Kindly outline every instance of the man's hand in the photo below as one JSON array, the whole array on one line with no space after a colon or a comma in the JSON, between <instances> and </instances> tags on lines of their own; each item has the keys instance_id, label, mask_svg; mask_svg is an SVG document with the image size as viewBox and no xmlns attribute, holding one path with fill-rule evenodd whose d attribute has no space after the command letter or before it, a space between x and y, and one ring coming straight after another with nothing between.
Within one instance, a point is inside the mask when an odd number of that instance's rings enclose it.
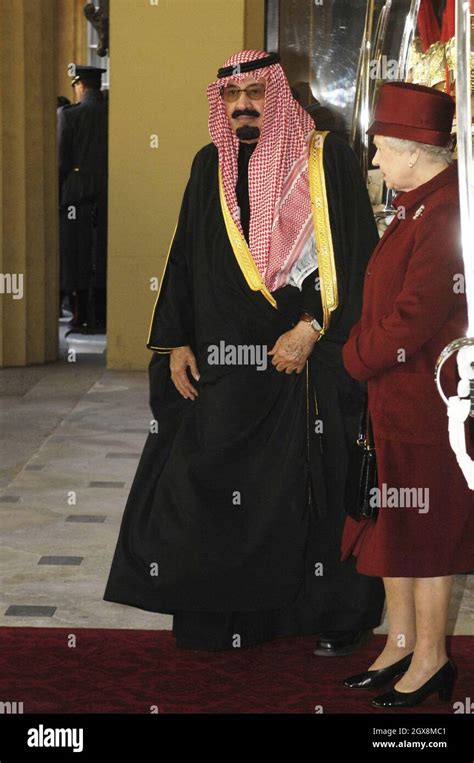
<instances>
[{"instance_id":1,"label":"man's hand","mask_svg":"<svg viewBox=\"0 0 474 763\"><path fill-rule=\"evenodd\" d=\"M272 363L279 372L284 371L288 374L293 372L300 373L305 366L306 361L311 353L320 333L315 331L310 324L304 321L300 321L294 328L280 336L272 349L268 354L273 356Z\"/></svg>"},{"instance_id":2,"label":"man's hand","mask_svg":"<svg viewBox=\"0 0 474 763\"><path fill-rule=\"evenodd\" d=\"M188 366L193 377L198 381L200 377L195 356L190 346L183 346L171 350L170 357L170 366L171 378L178 392L186 399L194 400L198 396L198 392L189 381L187 373Z\"/></svg>"}]
</instances>

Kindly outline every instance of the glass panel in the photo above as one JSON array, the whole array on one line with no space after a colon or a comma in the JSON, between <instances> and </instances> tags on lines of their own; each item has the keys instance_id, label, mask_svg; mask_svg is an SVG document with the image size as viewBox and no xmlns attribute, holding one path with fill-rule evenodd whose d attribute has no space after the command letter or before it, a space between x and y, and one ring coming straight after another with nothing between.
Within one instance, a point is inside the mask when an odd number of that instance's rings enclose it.
<instances>
[{"instance_id":1,"label":"glass panel","mask_svg":"<svg viewBox=\"0 0 474 763\"><path fill-rule=\"evenodd\" d=\"M96 48L97 49L98 36L96 31L89 22L86 21L87 27L87 40L88 56L87 65L95 66L101 68L105 68L107 71L102 76L102 88L109 89L109 56L102 57L98 56Z\"/></svg>"},{"instance_id":2,"label":"glass panel","mask_svg":"<svg viewBox=\"0 0 474 763\"><path fill-rule=\"evenodd\" d=\"M279 49L285 71L302 105L309 106L317 101L325 108L324 117L334 129L334 125L348 134L350 130L355 95L356 79L367 4L366 0L354 0L350 3L325 1L320 4L312 0L280 0ZM382 0L377 0L376 5L379 11L383 4Z\"/></svg>"}]
</instances>

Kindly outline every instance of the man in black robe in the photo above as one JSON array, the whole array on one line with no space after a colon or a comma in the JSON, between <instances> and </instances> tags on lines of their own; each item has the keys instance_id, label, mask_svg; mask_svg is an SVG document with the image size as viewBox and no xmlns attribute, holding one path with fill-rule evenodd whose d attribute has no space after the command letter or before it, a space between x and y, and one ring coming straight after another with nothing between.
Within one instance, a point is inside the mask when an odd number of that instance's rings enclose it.
<instances>
[{"instance_id":1,"label":"man in black robe","mask_svg":"<svg viewBox=\"0 0 474 763\"><path fill-rule=\"evenodd\" d=\"M356 437L362 390L342 368L342 347L360 312L364 270L377 238L371 207L354 154L340 137L316 133L311 119L293 98L277 56L249 50L230 58L209 88L211 143L199 151L194 160L153 315L147 346L154 351L150 365L150 403L158 428L147 439L126 507L104 599L174 615L173 632L179 647L211 650L253 645L280 636L319 633L318 654L350 654L380 622L383 604L382 581L357 574L353 562L340 563L340 543L345 514L344 493L349 451Z\"/></svg>"},{"instance_id":2,"label":"man in black robe","mask_svg":"<svg viewBox=\"0 0 474 763\"><path fill-rule=\"evenodd\" d=\"M96 67L71 64L69 69L73 85L78 92L79 102L65 106L58 111L58 151L60 206L60 286L62 293L71 295L73 309L72 330L92 333L99 328L105 328L106 318L107 226L108 106L101 90L101 75L106 70Z\"/></svg>"}]
</instances>

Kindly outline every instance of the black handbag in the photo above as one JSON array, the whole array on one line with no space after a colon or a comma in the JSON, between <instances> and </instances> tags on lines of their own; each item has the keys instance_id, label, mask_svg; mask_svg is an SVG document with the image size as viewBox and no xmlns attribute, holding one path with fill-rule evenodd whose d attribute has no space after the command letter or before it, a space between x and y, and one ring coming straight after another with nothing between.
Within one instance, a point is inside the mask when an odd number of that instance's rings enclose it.
<instances>
[{"instance_id":1,"label":"black handbag","mask_svg":"<svg viewBox=\"0 0 474 763\"><path fill-rule=\"evenodd\" d=\"M378 480L376 454L371 421L368 406L368 398L366 394L360 421L358 438L350 454L345 497L346 513L358 522L364 518L376 519L378 511L377 500L378 493L374 490L378 487Z\"/></svg>"}]
</instances>

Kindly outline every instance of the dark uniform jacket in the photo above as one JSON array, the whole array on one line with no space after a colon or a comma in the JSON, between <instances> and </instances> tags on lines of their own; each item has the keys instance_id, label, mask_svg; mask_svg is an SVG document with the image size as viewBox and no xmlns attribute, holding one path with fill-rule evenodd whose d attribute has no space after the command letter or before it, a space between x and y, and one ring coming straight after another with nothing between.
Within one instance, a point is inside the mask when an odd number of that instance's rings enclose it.
<instances>
[{"instance_id":1,"label":"dark uniform jacket","mask_svg":"<svg viewBox=\"0 0 474 763\"><path fill-rule=\"evenodd\" d=\"M88 290L92 278L96 288L105 288L106 280L107 234L107 171L108 115L107 101L99 90L89 90L84 95L84 101L64 107L58 112L58 151L60 211L61 288L65 291Z\"/></svg>"},{"instance_id":2,"label":"dark uniform jacket","mask_svg":"<svg viewBox=\"0 0 474 763\"><path fill-rule=\"evenodd\" d=\"M89 199L106 189L107 181L108 110L107 102L100 91L90 90L84 94L84 101L63 107L58 113L58 134L59 178L62 204L69 204Z\"/></svg>"}]
</instances>

